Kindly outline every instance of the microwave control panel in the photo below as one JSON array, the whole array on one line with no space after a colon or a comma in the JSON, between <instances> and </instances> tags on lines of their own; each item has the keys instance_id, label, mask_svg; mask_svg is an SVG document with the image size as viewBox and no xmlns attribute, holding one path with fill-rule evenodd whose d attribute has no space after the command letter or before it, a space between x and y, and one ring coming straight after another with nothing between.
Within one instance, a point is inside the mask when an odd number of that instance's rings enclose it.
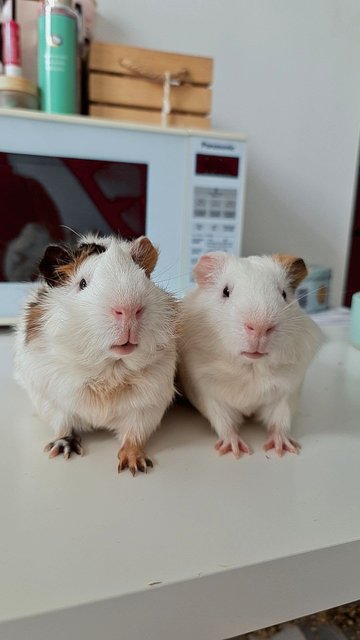
<instances>
[{"instance_id":1,"label":"microwave control panel","mask_svg":"<svg viewBox=\"0 0 360 640\"><path fill-rule=\"evenodd\" d=\"M202 254L213 251L222 251L232 253L236 252L237 248L236 236L237 208L237 190L232 188L215 188L194 186L191 227L190 266L192 270L198 259Z\"/></svg>"},{"instance_id":2,"label":"microwave control panel","mask_svg":"<svg viewBox=\"0 0 360 640\"><path fill-rule=\"evenodd\" d=\"M244 181L246 170L246 141L240 138L217 138L194 136L191 140L190 147L189 170L188 213L185 218L184 251L183 261L184 283L184 291L193 286L194 282L192 271L200 256L208 252L219 251L241 256L243 210L244 200Z\"/></svg>"}]
</instances>

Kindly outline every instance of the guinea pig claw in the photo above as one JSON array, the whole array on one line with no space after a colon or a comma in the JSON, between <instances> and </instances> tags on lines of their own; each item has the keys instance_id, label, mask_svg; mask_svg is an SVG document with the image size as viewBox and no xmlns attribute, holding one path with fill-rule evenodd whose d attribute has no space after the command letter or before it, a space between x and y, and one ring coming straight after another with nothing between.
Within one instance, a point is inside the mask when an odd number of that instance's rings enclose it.
<instances>
[{"instance_id":1,"label":"guinea pig claw","mask_svg":"<svg viewBox=\"0 0 360 640\"><path fill-rule=\"evenodd\" d=\"M264 445L265 452L271 449L274 449L277 455L281 457L287 452L295 454L300 454L301 446L298 442L293 439L289 438L282 434L271 434Z\"/></svg>"},{"instance_id":2,"label":"guinea pig claw","mask_svg":"<svg viewBox=\"0 0 360 640\"><path fill-rule=\"evenodd\" d=\"M146 457L142 449L135 445L125 444L120 450L118 454L119 461L118 466L118 474L127 467L134 477L138 471L145 474L147 473L148 469L153 467L153 463L150 459Z\"/></svg>"},{"instance_id":3,"label":"guinea pig claw","mask_svg":"<svg viewBox=\"0 0 360 640\"><path fill-rule=\"evenodd\" d=\"M247 444L240 438L236 436L233 440L220 440L216 442L215 447L218 451L220 455L224 455L232 452L236 459L238 459L241 457L241 453L246 453L250 455L251 451Z\"/></svg>"},{"instance_id":4,"label":"guinea pig claw","mask_svg":"<svg viewBox=\"0 0 360 640\"><path fill-rule=\"evenodd\" d=\"M80 439L76 438L73 436L64 436L66 437L59 438L54 441L49 443L44 447L44 452L49 452L49 458L53 458L57 456L61 453L63 453L64 460L68 460L71 456L72 453L82 456L83 454L83 450Z\"/></svg>"},{"instance_id":5,"label":"guinea pig claw","mask_svg":"<svg viewBox=\"0 0 360 640\"><path fill-rule=\"evenodd\" d=\"M60 454L60 447L55 445L53 444L55 443L49 443L50 449L48 450L49 452L49 458L53 458ZM51 446L52 445L54 446Z\"/></svg>"}]
</instances>

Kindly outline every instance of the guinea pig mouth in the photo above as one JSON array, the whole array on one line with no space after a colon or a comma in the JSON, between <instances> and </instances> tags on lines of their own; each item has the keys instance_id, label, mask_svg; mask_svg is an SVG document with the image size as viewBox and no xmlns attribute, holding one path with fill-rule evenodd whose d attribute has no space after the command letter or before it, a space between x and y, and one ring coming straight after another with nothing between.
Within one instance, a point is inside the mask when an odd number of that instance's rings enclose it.
<instances>
[{"instance_id":1,"label":"guinea pig mouth","mask_svg":"<svg viewBox=\"0 0 360 640\"><path fill-rule=\"evenodd\" d=\"M261 353L263 352L250 352L242 351L241 354L250 359L256 360L254 359L259 359L269 354L267 352Z\"/></svg>"},{"instance_id":2,"label":"guinea pig mouth","mask_svg":"<svg viewBox=\"0 0 360 640\"><path fill-rule=\"evenodd\" d=\"M127 343L121 345L117 345L117 344L111 346L111 351L115 353L120 356L128 355L132 353L136 348L138 345L132 343L128 341Z\"/></svg>"}]
</instances>

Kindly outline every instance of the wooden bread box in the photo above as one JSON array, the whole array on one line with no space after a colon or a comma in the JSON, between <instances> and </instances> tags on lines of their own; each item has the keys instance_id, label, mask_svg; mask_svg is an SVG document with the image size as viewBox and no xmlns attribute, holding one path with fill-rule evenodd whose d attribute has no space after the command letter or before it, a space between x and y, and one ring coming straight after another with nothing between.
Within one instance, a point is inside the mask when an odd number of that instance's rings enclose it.
<instances>
[{"instance_id":1,"label":"wooden bread box","mask_svg":"<svg viewBox=\"0 0 360 640\"><path fill-rule=\"evenodd\" d=\"M210 128L210 119L212 95L211 85L213 72L213 60L209 58L150 50L120 45L97 42L92 42L90 46L88 67L89 71L88 85L89 113L93 116L133 122L194 128ZM167 90L164 83L166 72L168 76ZM166 90L168 99L167 104L164 100Z\"/></svg>"}]
</instances>

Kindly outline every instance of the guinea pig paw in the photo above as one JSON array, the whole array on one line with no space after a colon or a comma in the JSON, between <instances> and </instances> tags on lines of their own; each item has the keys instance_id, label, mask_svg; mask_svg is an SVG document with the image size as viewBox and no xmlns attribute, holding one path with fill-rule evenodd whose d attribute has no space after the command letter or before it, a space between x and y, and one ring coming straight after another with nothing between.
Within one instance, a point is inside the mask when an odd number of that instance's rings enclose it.
<instances>
[{"instance_id":1,"label":"guinea pig paw","mask_svg":"<svg viewBox=\"0 0 360 640\"><path fill-rule=\"evenodd\" d=\"M125 469L128 468L132 475L135 476L138 470L143 473L147 473L148 468L153 468L153 463L150 458L147 457L143 449L136 445L126 444L119 450L118 455L119 462L118 465L118 474Z\"/></svg>"},{"instance_id":2,"label":"guinea pig paw","mask_svg":"<svg viewBox=\"0 0 360 640\"><path fill-rule=\"evenodd\" d=\"M221 456L232 452L235 458L239 459L243 453L251 454L251 451L247 444L242 439L237 436L232 437L234 438L226 439L221 439L216 442L215 447Z\"/></svg>"},{"instance_id":3,"label":"guinea pig paw","mask_svg":"<svg viewBox=\"0 0 360 640\"><path fill-rule=\"evenodd\" d=\"M299 454L301 449L301 445L296 441L294 439L288 438L283 434L279 433L272 433L266 441L264 445L265 452L272 449L281 457L287 452L295 454Z\"/></svg>"},{"instance_id":4,"label":"guinea pig paw","mask_svg":"<svg viewBox=\"0 0 360 640\"><path fill-rule=\"evenodd\" d=\"M67 436L65 437L59 438L51 442L45 446L44 451L49 453L49 458L53 458L57 456L62 453L65 460L69 459L72 453L82 456L83 454L83 450L80 439L76 438L73 436Z\"/></svg>"}]
</instances>

